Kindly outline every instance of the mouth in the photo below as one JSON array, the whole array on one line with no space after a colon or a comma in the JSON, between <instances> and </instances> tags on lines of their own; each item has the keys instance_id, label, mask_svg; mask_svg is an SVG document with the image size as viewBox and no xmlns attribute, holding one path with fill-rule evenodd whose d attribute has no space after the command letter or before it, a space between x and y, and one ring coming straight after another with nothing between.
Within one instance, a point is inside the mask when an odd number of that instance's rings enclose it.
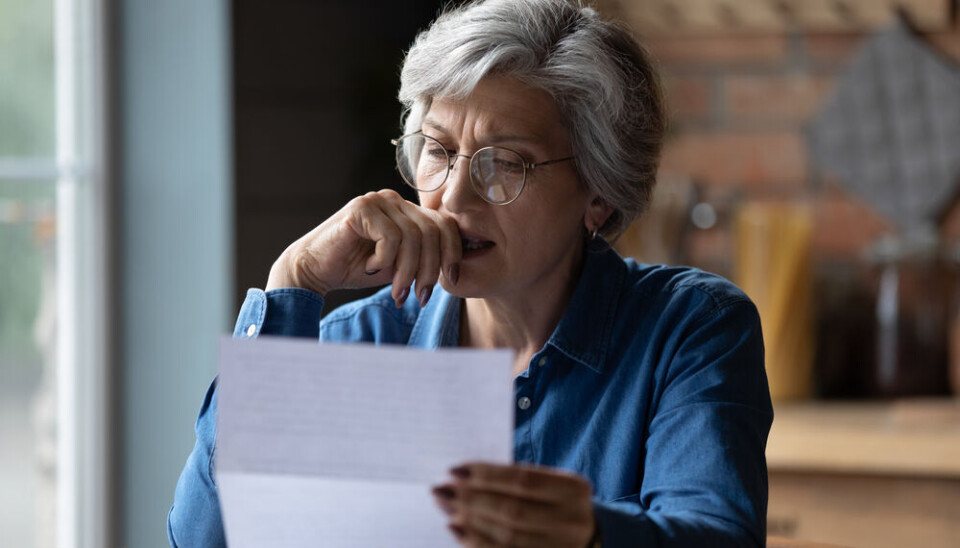
<instances>
[{"instance_id":1,"label":"mouth","mask_svg":"<svg viewBox=\"0 0 960 548\"><path fill-rule=\"evenodd\" d=\"M479 238L465 237L462 240L462 252L463 258L470 258L481 254L495 246L494 242Z\"/></svg>"}]
</instances>

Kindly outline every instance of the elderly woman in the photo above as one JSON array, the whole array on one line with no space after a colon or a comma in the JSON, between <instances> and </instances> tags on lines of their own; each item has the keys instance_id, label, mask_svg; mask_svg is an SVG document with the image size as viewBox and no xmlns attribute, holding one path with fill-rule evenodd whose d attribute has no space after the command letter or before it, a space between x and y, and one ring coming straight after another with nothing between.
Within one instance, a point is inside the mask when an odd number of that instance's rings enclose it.
<instances>
[{"instance_id":1,"label":"elderly woman","mask_svg":"<svg viewBox=\"0 0 960 548\"><path fill-rule=\"evenodd\" d=\"M714 546L764 546L767 488L764 446L773 415L764 370L761 330L755 307L741 291L722 279L694 269L643 265L619 257L604 241L619 234L645 208L653 187L665 124L657 77L647 53L623 28L600 19L594 10L566 0L487 0L448 11L416 39L404 62L399 96L408 110L402 136L396 139L397 166L404 181L418 191L418 205L387 189L358 197L284 251L270 271L265 291L250 289L237 323L237 337L265 334L313 337L322 341L513 349L516 397L515 464L451 463L450 481L433 489L437 504L448 513L451 535L463 546L569 547ZM212 385L197 422L197 442L180 479L168 521L169 538L174 547L225 545L212 469L217 392ZM331 290L389 284L377 294L335 310L320 321L324 297Z\"/></svg>"}]
</instances>

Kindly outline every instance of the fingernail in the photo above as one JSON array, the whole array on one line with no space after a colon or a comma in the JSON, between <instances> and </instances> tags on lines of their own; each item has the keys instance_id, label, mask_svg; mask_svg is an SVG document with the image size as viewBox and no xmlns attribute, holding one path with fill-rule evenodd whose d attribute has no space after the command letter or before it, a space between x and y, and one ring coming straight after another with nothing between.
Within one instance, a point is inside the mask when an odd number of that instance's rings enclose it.
<instances>
[{"instance_id":1,"label":"fingernail","mask_svg":"<svg viewBox=\"0 0 960 548\"><path fill-rule=\"evenodd\" d=\"M448 501L453 500L456 496L455 491L449 486L444 485L432 488L432 493L439 498L443 500Z\"/></svg>"},{"instance_id":2,"label":"fingernail","mask_svg":"<svg viewBox=\"0 0 960 548\"><path fill-rule=\"evenodd\" d=\"M448 524L449 529L458 539L462 539L465 535L465 530L461 527L457 525L452 524Z\"/></svg>"},{"instance_id":3,"label":"fingernail","mask_svg":"<svg viewBox=\"0 0 960 548\"><path fill-rule=\"evenodd\" d=\"M419 297L419 302L421 307L424 307L429 300L431 296L432 292L432 285L429 285L421 289Z\"/></svg>"},{"instance_id":4,"label":"fingernail","mask_svg":"<svg viewBox=\"0 0 960 548\"><path fill-rule=\"evenodd\" d=\"M450 474L459 479L465 480L469 478L471 474L470 469L464 466L461 466L450 469Z\"/></svg>"},{"instance_id":5,"label":"fingernail","mask_svg":"<svg viewBox=\"0 0 960 548\"><path fill-rule=\"evenodd\" d=\"M365 274L369 276L375 275L381 271L381 269L374 269L376 270L371 270L365 271Z\"/></svg>"},{"instance_id":6,"label":"fingernail","mask_svg":"<svg viewBox=\"0 0 960 548\"><path fill-rule=\"evenodd\" d=\"M456 284L458 280L460 268L458 262L449 267L448 272L448 278L452 284Z\"/></svg>"},{"instance_id":7,"label":"fingernail","mask_svg":"<svg viewBox=\"0 0 960 548\"><path fill-rule=\"evenodd\" d=\"M398 308L402 307L407 298L409 294L409 288L403 288L396 300L396 307Z\"/></svg>"}]
</instances>

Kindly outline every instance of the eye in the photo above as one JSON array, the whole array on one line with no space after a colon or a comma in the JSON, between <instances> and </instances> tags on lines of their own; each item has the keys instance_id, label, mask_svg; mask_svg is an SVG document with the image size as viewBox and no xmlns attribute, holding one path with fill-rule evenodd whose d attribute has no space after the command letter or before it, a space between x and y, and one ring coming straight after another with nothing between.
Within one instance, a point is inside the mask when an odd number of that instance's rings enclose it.
<instances>
[{"instance_id":1,"label":"eye","mask_svg":"<svg viewBox=\"0 0 960 548\"><path fill-rule=\"evenodd\" d=\"M523 171L523 165L516 161L512 161L506 158L500 157L495 159L495 165L497 170L507 173L518 173Z\"/></svg>"},{"instance_id":2,"label":"eye","mask_svg":"<svg viewBox=\"0 0 960 548\"><path fill-rule=\"evenodd\" d=\"M447 151L439 143L428 140L427 141L424 147L427 155L434 158L443 158L447 156Z\"/></svg>"}]
</instances>

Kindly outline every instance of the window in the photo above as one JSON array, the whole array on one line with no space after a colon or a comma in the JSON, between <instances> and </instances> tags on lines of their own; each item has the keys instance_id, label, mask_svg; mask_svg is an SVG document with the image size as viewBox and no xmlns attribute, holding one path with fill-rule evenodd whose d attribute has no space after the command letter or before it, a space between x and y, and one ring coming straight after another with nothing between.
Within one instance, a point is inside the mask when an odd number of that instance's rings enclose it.
<instances>
[{"instance_id":1,"label":"window","mask_svg":"<svg viewBox=\"0 0 960 548\"><path fill-rule=\"evenodd\" d=\"M101 0L0 0L0 289L0 486L0 546L105 546L107 432L105 411L107 354L106 350L107 196L105 165L103 20Z\"/></svg>"}]
</instances>

